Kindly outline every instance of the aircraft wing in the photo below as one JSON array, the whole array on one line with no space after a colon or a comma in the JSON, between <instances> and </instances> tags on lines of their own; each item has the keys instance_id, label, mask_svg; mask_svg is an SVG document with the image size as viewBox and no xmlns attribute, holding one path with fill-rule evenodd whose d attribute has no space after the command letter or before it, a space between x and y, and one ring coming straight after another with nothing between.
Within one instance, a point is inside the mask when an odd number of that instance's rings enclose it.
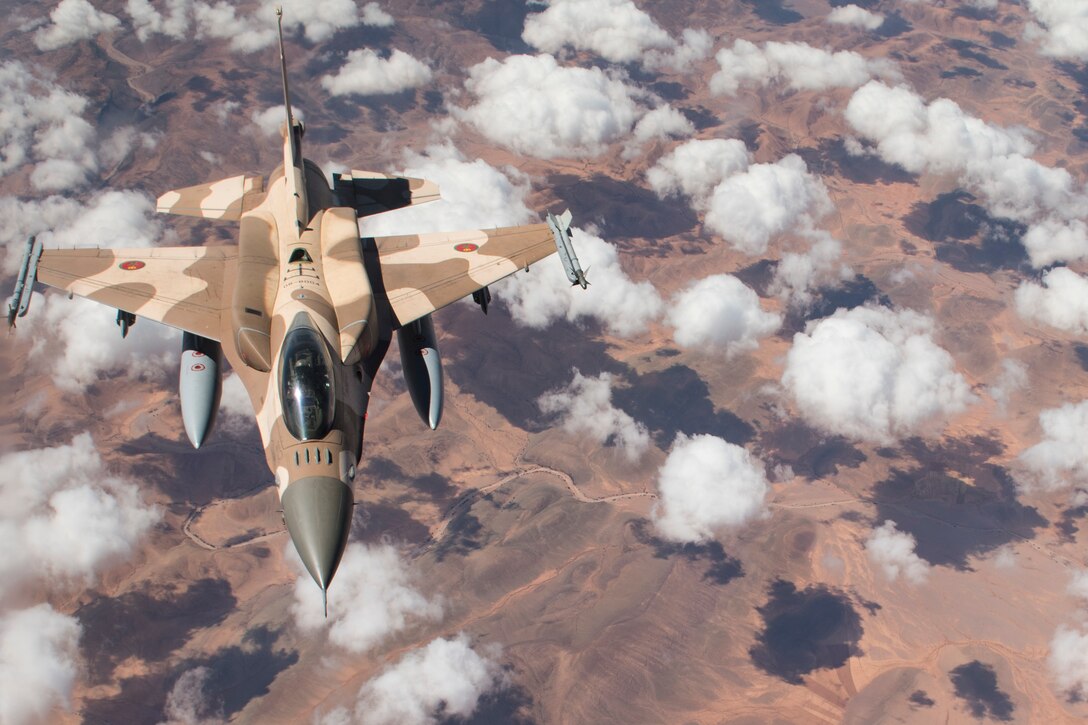
<instances>
[{"instance_id":1,"label":"aircraft wing","mask_svg":"<svg viewBox=\"0 0 1088 725\"><path fill-rule=\"evenodd\" d=\"M170 247L134 249L71 249L42 251L37 264L37 281L73 293L118 309L214 340L220 340L221 313L224 308L224 271L227 261L237 257L236 246Z\"/></svg>"},{"instance_id":2,"label":"aircraft wing","mask_svg":"<svg viewBox=\"0 0 1088 725\"><path fill-rule=\"evenodd\" d=\"M377 295L387 299L397 321L402 326L444 307L557 251L552 230L547 223L503 228L373 238L379 256L384 292L376 290Z\"/></svg>"}]
</instances>

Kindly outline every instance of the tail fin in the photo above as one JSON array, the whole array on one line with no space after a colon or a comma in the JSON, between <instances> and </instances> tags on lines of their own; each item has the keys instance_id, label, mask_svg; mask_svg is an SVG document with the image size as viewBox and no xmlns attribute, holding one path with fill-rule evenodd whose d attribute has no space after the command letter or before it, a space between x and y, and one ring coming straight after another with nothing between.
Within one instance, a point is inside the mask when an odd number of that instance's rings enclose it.
<instances>
[{"instance_id":1,"label":"tail fin","mask_svg":"<svg viewBox=\"0 0 1088 725\"><path fill-rule=\"evenodd\" d=\"M284 99L284 103L286 111L286 132L290 134L293 159L296 163L301 159L301 129L296 130L296 125L293 118L289 89L287 67L284 48L282 21L282 6L277 6L276 11L278 31L279 51Z\"/></svg>"}]
</instances>

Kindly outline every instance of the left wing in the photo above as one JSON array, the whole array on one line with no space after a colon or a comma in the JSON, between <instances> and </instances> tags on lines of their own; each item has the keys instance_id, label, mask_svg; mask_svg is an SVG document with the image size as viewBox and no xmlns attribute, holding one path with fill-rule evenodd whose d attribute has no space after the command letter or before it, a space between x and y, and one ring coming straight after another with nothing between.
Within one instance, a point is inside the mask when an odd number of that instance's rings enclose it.
<instances>
[{"instance_id":1,"label":"left wing","mask_svg":"<svg viewBox=\"0 0 1088 725\"><path fill-rule=\"evenodd\" d=\"M121 310L215 340L221 337L220 323L224 302L224 271L228 261L236 260L237 250L234 246L209 247L169 247L134 249L71 249L42 251L37 268L37 281L70 292Z\"/></svg>"},{"instance_id":2,"label":"left wing","mask_svg":"<svg viewBox=\"0 0 1088 725\"><path fill-rule=\"evenodd\" d=\"M377 296L387 298L398 323L402 326L433 312L556 252L553 232L548 223L504 228L373 238L379 257L384 291L376 290Z\"/></svg>"}]
</instances>

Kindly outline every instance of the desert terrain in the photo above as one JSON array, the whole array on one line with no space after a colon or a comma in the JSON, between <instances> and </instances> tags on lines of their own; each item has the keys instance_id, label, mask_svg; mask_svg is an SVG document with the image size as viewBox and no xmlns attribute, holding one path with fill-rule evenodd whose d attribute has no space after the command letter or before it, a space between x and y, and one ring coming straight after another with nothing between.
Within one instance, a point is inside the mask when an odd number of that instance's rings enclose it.
<instances>
[{"instance_id":1,"label":"desert terrain","mask_svg":"<svg viewBox=\"0 0 1088 725\"><path fill-rule=\"evenodd\" d=\"M862 2L879 27L829 24L837 0L610 3L641 11L662 34L625 57L585 29L581 42L522 37L544 5L515 1L387 2L349 28L290 27L287 46L294 106L305 114L305 153L326 168L438 174L450 207L361 227L366 234L521 223L570 207L580 243L613 251L588 254L591 290L497 285L490 313L460 302L435 314L446 377L446 413L433 433L415 415L393 348L372 392L349 556L329 591L330 620L320 620L320 596L292 551L256 429L228 390L216 430L200 451L186 442L176 390L180 335L141 321L123 342L109 309L78 313L94 330L65 326L65 298L49 291L1 344L0 453L6 460L2 540L19 551L0 596L4 672L30 672L45 660L58 663L2 705L11 722L104 723L186 722L775 723L1082 722L1088 715L1086 537L1088 461L1075 451L1024 456L1054 433L1039 414L1082 402L1088 390L1088 344L1082 331L1027 314L1017 291L1057 265L1084 275L1088 253L1027 244L1037 226L1084 223L1088 202L1088 64L1074 55L1050 52L1031 2ZM199 23L198 6L181 38L136 20L129 2L92 0L116 22L85 38L50 40L48 7L13 3L0 23L5 60L33 78L24 115L57 87L87 100L66 110L91 124L85 179L58 189L44 175L51 152L39 135L55 118L4 140L5 290L27 233L66 228L54 243L112 245L114 222L155 244L231 244L234 225L155 216L149 201L170 189L277 166L280 142L256 117L283 102L274 44L247 51ZM127 539L84 566L54 557L26 521L38 517L64 532L56 500L24 506L21 491L38 486L42 465L56 488L79 476L147 515ZM552 115L492 116L485 75L512 57L547 55L561 68L598 69L594 82L636 117L578 105L591 91L535 79ZM755 293L757 308L777 322L758 334L690 333L691 318L716 314L681 297L708 275L732 275ZM484 668L466 700L374 684L438 642L469 644L458 669ZM431 69L425 80L396 91L337 94L328 78L359 48L408 53ZM897 160L907 132L880 130L898 107L886 97L866 116L859 95L906 88L932 111L946 98L969 120L919 143L918 162ZM686 444L704 441L748 455L758 495L747 513L700 463L668 478ZM685 143L737 139L748 171L655 174ZM882 62L827 71L836 81L798 80L804 65L770 57L770 43L796 43ZM783 200L763 237L732 232L741 184ZM1070 176L1074 205L993 169L1019 157ZM69 638L17 649L12 621L44 603ZM667 104L686 122L638 137L636 120ZM563 135L565 121L599 129L559 140L553 154L527 128ZM139 204L106 215L102 195L113 189L147 197ZM841 322L854 358L800 354L832 350L832 320ZM704 30L710 47L682 59L684 29ZM605 381L604 407L579 409L572 401ZM272 22L269 9L240 2L236 16ZM420 701L417 711L383 711L388 696ZM809 274L798 284L783 276L791 253ZM707 494L685 515L675 490ZM562 299L541 321L529 313L549 295ZM826 238L837 251L822 262L814 250ZM866 367L894 351L900 367ZM518 277L537 280L551 258ZM31 149L21 163L8 143Z\"/></svg>"}]
</instances>

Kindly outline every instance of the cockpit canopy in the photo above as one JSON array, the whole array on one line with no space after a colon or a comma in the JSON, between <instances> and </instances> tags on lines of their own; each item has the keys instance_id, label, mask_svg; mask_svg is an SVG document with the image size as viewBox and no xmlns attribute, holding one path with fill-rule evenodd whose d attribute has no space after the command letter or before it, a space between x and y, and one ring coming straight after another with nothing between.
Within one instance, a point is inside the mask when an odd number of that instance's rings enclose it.
<instances>
[{"instance_id":1,"label":"cockpit canopy","mask_svg":"<svg viewBox=\"0 0 1088 725\"><path fill-rule=\"evenodd\" d=\"M332 427L335 404L334 378L331 360L326 343L318 332L309 326L298 326L288 332L284 340L282 363L280 371L281 385L281 398L285 425L292 436L301 441L323 439Z\"/></svg>"}]
</instances>

